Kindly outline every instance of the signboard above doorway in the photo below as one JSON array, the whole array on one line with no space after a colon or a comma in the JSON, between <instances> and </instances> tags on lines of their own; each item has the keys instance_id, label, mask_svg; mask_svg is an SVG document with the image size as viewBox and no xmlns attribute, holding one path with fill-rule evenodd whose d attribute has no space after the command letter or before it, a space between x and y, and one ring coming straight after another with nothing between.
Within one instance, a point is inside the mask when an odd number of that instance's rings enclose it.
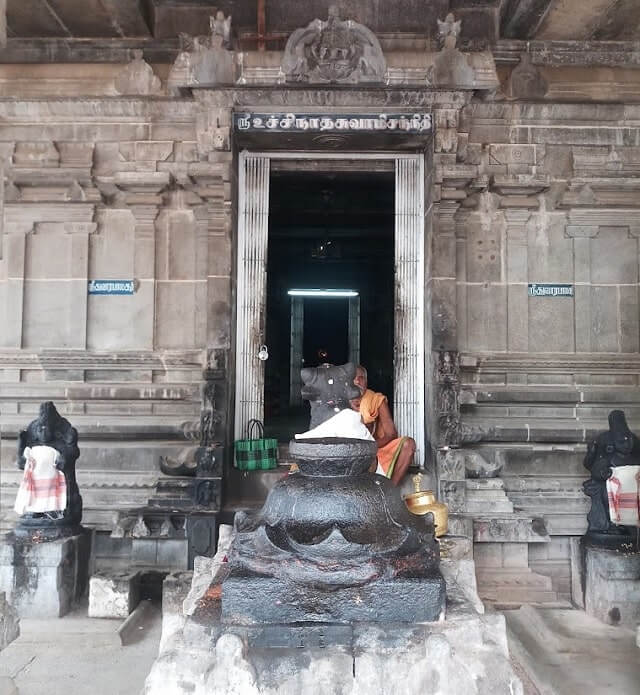
<instances>
[{"instance_id":1,"label":"signboard above doorway","mask_svg":"<svg viewBox=\"0 0 640 695\"><path fill-rule=\"evenodd\" d=\"M395 114L338 114L276 113L234 113L234 128L238 131L308 133L334 133L392 131L417 134L430 132L432 127L431 113Z\"/></svg>"}]
</instances>

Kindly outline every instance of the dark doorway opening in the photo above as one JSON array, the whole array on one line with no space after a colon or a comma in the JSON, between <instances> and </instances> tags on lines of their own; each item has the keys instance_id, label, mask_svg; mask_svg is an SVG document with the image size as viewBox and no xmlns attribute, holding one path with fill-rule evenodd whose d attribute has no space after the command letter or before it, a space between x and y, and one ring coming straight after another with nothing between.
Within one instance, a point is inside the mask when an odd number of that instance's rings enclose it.
<instances>
[{"instance_id":1,"label":"dark doorway opening","mask_svg":"<svg viewBox=\"0 0 640 695\"><path fill-rule=\"evenodd\" d=\"M303 334L303 365L308 366L317 366L325 361L335 364L342 364L348 361L348 336L347 332L348 310L348 301L343 298L327 299L308 297L303 302L304 311Z\"/></svg>"},{"instance_id":2,"label":"dark doorway opening","mask_svg":"<svg viewBox=\"0 0 640 695\"><path fill-rule=\"evenodd\" d=\"M281 441L288 441L294 433L306 430L309 422L308 405L292 399L292 372L304 366L315 366L323 361L339 364L346 362L354 353L354 332L358 333L359 361L368 368L370 387L385 393L391 401L393 394L394 287L394 171L343 171L321 172L275 170L271 172L270 189L266 333L269 356L265 366L265 431ZM350 311L348 297L303 297L297 311L303 314L302 322L291 321L295 311L289 290L349 290L357 295L358 319ZM301 328L302 335L294 338L294 324ZM298 340L299 353L292 347ZM328 357L324 360L320 351L326 351Z\"/></svg>"}]
</instances>

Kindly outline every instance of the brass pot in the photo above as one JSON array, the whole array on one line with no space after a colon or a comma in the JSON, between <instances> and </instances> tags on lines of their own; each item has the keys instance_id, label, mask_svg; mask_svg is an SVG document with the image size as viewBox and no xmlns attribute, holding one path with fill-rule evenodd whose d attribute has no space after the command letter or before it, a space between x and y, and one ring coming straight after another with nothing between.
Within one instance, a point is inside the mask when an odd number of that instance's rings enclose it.
<instances>
[{"instance_id":1,"label":"brass pot","mask_svg":"<svg viewBox=\"0 0 640 695\"><path fill-rule=\"evenodd\" d=\"M448 508L446 504L436 501L435 495L432 490L419 490L422 476L418 473L413 479L414 483L414 492L405 496L404 500L410 512L417 515L425 515L430 512L434 515L435 534L437 538L447 533L448 528Z\"/></svg>"},{"instance_id":2,"label":"brass pot","mask_svg":"<svg viewBox=\"0 0 640 695\"><path fill-rule=\"evenodd\" d=\"M435 493L431 490L419 490L419 491L409 494L404 497L404 500L410 512L417 515L423 515L430 511L430 507L436 502Z\"/></svg>"}]
</instances>

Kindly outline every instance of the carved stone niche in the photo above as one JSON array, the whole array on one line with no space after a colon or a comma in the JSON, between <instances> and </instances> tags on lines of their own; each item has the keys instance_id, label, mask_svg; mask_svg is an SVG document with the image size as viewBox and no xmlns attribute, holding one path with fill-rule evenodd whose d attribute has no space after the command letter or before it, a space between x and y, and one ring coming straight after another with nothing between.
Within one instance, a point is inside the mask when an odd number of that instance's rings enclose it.
<instances>
[{"instance_id":1,"label":"carved stone niche","mask_svg":"<svg viewBox=\"0 0 640 695\"><path fill-rule=\"evenodd\" d=\"M305 28L298 29L291 34L286 45L281 69L287 82L324 83L384 83L387 68L385 59L380 45L374 34L366 27L352 20L341 20L336 6L330 6L327 21L316 19Z\"/></svg>"}]
</instances>

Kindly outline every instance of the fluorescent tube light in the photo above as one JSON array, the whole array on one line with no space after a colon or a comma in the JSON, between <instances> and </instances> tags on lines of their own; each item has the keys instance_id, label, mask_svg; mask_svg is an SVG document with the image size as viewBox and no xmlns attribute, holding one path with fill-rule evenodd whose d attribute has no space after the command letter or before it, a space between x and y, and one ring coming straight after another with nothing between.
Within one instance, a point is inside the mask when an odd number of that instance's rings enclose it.
<instances>
[{"instance_id":1,"label":"fluorescent tube light","mask_svg":"<svg viewBox=\"0 0 640 695\"><path fill-rule=\"evenodd\" d=\"M359 295L359 292L354 290L338 289L290 289L287 294L291 296L314 297L354 297Z\"/></svg>"}]
</instances>

